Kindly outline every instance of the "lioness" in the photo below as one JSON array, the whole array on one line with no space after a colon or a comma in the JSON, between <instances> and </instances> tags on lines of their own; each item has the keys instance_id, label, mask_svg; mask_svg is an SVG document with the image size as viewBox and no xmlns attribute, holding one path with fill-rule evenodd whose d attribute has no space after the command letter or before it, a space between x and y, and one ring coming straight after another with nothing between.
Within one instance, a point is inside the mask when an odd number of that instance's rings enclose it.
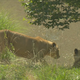
<instances>
[{"instance_id":1,"label":"lioness","mask_svg":"<svg viewBox=\"0 0 80 80\"><path fill-rule=\"evenodd\" d=\"M80 67L80 49L79 51L76 47L76 49L74 49L74 59L75 61L73 67Z\"/></svg>"},{"instance_id":2,"label":"lioness","mask_svg":"<svg viewBox=\"0 0 80 80\"><path fill-rule=\"evenodd\" d=\"M49 55L54 58L56 59L60 57L59 54L59 49L58 48L54 42L48 41L40 37L32 37L16 32L15 32L8 30L1 30L0 33L0 42L2 43L1 46L1 48L3 43L4 45L4 33L6 33L7 41L8 41L8 45L9 49L13 51L12 46L14 47L14 51L15 55L22 57L24 57L30 59L34 57L34 55L40 56L40 57L45 57L43 56ZM41 56L39 55L41 54Z\"/></svg>"}]
</instances>

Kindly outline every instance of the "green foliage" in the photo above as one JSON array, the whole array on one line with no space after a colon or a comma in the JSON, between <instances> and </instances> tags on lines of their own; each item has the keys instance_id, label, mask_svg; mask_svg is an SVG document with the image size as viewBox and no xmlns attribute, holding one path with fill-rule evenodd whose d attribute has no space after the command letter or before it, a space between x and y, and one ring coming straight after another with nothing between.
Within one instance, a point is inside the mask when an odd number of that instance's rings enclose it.
<instances>
[{"instance_id":1,"label":"green foliage","mask_svg":"<svg viewBox=\"0 0 80 80\"><path fill-rule=\"evenodd\" d=\"M71 5L65 4L67 3L71 0L68 0L68 2L65 0L27 0L29 1L22 0L23 2L22 3L24 7L25 5L25 10L27 14L26 17L32 20L29 22L32 24L39 25L43 25L47 28L53 27L52 28L58 27L56 28L61 29L62 29L62 30L66 28L69 29L69 25L71 22L75 22L80 21L80 13L78 13L78 7L73 7L75 6L71 7L73 6ZM77 4L76 1L75 3ZM72 2L70 3L72 4Z\"/></svg>"},{"instance_id":2,"label":"green foliage","mask_svg":"<svg viewBox=\"0 0 80 80\"><path fill-rule=\"evenodd\" d=\"M9 14L2 11L1 13L0 11L0 30L6 29L11 30L13 31L18 29L16 22L14 24L14 21L10 19Z\"/></svg>"},{"instance_id":3,"label":"green foliage","mask_svg":"<svg viewBox=\"0 0 80 80\"><path fill-rule=\"evenodd\" d=\"M10 64L12 65L0 65L0 72L1 72L0 76L0 80L27 80L29 79L25 76L26 74L26 67L25 67L22 65L16 65Z\"/></svg>"},{"instance_id":4,"label":"green foliage","mask_svg":"<svg viewBox=\"0 0 80 80\"><path fill-rule=\"evenodd\" d=\"M34 72L37 76L37 80L79 80L80 78L80 74L79 76L80 72L80 68L76 69L78 68L66 69L68 68L62 68L60 67L56 68L56 66L42 66L42 67L36 70L37 69L33 70Z\"/></svg>"},{"instance_id":5,"label":"green foliage","mask_svg":"<svg viewBox=\"0 0 80 80\"><path fill-rule=\"evenodd\" d=\"M80 8L80 0L62 0L72 6Z\"/></svg>"},{"instance_id":6,"label":"green foliage","mask_svg":"<svg viewBox=\"0 0 80 80\"><path fill-rule=\"evenodd\" d=\"M22 66L23 67L18 66L18 68L16 65L15 70L15 79L19 80L23 80L23 78L27 78L26 79L28 78L26 77L25 76L26 71L25 73L26 68Z\"/></svg>"},{"instance_id":7,"label":"green foliage","mask_svg":"<svg viewBox=\"0 0 80 80\"><path fill-rule=\"evenodd\" d=\"M15 55L10 51L9 51L8 47L5 47L5 48L1 54L0 52L0 61L3 62L10 63L10 60L15 58Z\"/></svg>"},{"instance_id":8,"label":"green foliage","mask_svg":"<svg viewBox=\"0 0 80 80\"><path fill-rule=\"evenodd\" d=\"M0 64L0 72L1 72L0 76L0 80L4 80L2 79L6 80L80 80L80 68L70 68L72 69L60 67L48 65L44 65L40 66L38 64L35 68L33 64L32 66L34 67L29 67L29 64L25 64L24 60L21 59L21 62L20 60L15 62L13 62L10 64L9 65L7 64L4 65ZM33 79L32 75L33 76L34 76L35 79ZM20 62L22 64L17 64ZM24 62L25 65L23 65ZM29 78L32 77L31 79Z\"/></svg>"}]
</instances>

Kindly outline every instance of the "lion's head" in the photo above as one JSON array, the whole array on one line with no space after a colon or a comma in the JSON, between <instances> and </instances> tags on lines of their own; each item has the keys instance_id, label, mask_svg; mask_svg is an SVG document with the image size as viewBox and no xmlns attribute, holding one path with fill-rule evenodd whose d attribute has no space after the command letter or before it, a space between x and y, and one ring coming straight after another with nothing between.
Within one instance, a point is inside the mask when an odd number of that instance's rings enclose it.
<instances>
[{"instance_id":1,"label":"lion's head","mask_svg":"<svg viewBox=\"0 0 80 80\"><path fill-rule=\"evenodd\" d=\"M79 51L76 47L74 50L74 56L80 56L80 49Z\"/></svg>"},{"instance_id":2,"label":"lion's head","mask_svg":"<svg viewBox=\"0 0 80 80\"><path fill-rule=\"evenodd\" d=\"M80 59L80 49L79 51L76 47L74 50L74 58L76 62L78 59Z\"/></svg>"},{"instance_id":3,"label":"lion's head","mask_svg":"<svg viewBox=\"0 0 80 80\"><path fill-rule=\"evenodd\" d=\"M74 67L78 67L76 68L80 67L80 49L79 51L76 47L74 50L74 61L75 59L73 66Z\"/></svg>"},{"instance_id":4,"label":"lion's head","mask_svg":"<svg viewBox=\"0 0 80 80\"><path fill-rule=\"evenodd\" d=\"M55 43L52 43L52 47L50 49L50 56L54 58L54 59L58 59L60 57L59 52L59 50L58 45L57 47Z\"/></svg>"}]
</instances>

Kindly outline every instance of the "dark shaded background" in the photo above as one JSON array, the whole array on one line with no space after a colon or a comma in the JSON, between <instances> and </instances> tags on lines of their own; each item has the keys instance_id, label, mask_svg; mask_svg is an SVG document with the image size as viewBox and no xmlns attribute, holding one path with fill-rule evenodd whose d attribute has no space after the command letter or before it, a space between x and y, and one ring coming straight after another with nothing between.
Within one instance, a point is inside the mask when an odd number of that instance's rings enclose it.
<instances>
[{"instance_id":1,"label":"dark shaded background","mask_svg":"<svg viewBox=\"0 0 80 80\"><path fill-rule=\"evenodd\" d=\"M72 66L74 61L73 52L74 54L74 49L76 48L80 49L80 22L75 23L71 23L70 25L70 29L67 29L63 31L55 29L46 29L45 27L41 26L29 25L28 22L22 20L24 16L25 18L26 14L24 11L24 7L20 5L22 4L19 2L17 1L19 0L0 0L0 11L2 11L2 10L11 13L9 14L11 19L13 20L17 20L18 22L19 24L20 22L21 27L22 27L24 28L20 31L23 31L20 33L23 33L27 35L35 37L35 36L39 36L45 39L56 42L60 49L60 55L61 57L57 60L53 59L50 57L45 57L46 61L50 64L58 64L64 66Z\"/></svg>"}]
</instances>

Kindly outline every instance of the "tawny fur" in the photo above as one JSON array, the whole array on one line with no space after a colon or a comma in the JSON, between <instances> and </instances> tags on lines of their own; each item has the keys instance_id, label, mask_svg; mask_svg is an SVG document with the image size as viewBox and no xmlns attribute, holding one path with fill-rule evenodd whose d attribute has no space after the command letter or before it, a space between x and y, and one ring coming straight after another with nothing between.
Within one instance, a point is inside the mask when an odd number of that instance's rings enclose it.
<instances>
[{"instance_id":1,"label":"tawny fur","mask_svg":"<svg viewBox=\"0 0 80 80\"><path fill-rule=\"evenodd\" d=\"M54 58L59 58L60 56L59 55L59 51L58 46L55 45L57 44L50 41L48 41L40 37L32 37L16 32L15 32L8 30L0 30L0 42L1 52L5 46L5 42L6 43L4 38L5 36L5 32L6 34L6 38L7 36L6 41L7 39L9 49L13 51L12 48L13 45L14 49L15 56L16 55L22 57L24 57L30 59L34 57L34 55L40 56L43 57L47 55L48 55ZM10 45L12 44L12 46Z\"/></svg>"}]
</instances>

